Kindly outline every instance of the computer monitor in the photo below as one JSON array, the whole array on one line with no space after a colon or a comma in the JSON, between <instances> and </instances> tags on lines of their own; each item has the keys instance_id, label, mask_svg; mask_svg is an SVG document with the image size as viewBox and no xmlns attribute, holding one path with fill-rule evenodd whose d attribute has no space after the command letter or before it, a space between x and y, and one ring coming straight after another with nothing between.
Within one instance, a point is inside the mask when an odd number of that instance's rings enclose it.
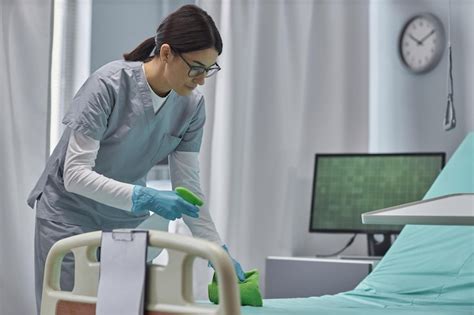
<instances>
[{"instance_id":1,"label":"computer monitor","mask_svg":"<svg viewBox=\"0 0 474 315\"><path fill-rule=\"evenodd\" d=\"M421 200L443 168L445 160L445 154L440 152L428 153L401 153L379 154L316 154L315 158L310 223L310 232L347 233L368 233L369 247L369 255L376 256L382 256L391 244L389 235L399 233L403 227L399 225L366 225L361 222L361 213L406 203ZM385 234L385 242L377 247L373 238L374 234Z\"/></svg>"}]
</instances>

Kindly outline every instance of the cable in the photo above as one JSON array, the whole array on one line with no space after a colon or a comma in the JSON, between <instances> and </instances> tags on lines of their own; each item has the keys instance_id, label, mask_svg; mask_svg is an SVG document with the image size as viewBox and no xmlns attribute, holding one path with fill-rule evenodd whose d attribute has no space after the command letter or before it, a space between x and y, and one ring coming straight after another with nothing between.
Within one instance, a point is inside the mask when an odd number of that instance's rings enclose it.
<instances>
[{"instance_id":1,"label":"cable","mask_svg":"<svg viewBox=\"0 0 474 315\"><path fill-rule=\"evenodd\" d=\"M330 254L326 254L322 255L318 254L314 255L317 257L330 257L335 256L341 253L346 249L354 242L355 238L357 235L357 233L355 233L348 242L342 249L337 251L337 252Z\"/></svg>"},{"instance_id":2,"label":"cable","mask_svg":"<svg viewBox=\"0 0 474 315\"><path fill-rule=\"evenodd\" d=\"M456 120L454 104L454 92L453 83L452 56L451 33L451 0L449 0L448 19L448 52L449 56L448 65L448 83L447 81L448 89L447 103L446 110L444 120L444 124L443 124L445 131L448 131L454 129L456 125Z\"/></svg>"}]
</instances>

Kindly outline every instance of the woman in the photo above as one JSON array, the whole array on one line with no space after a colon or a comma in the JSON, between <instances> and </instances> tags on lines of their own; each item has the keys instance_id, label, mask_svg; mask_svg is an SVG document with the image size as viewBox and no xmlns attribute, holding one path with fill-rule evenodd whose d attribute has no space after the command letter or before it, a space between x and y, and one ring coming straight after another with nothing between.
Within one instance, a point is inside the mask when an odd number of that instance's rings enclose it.
<instances>
[{"instance_id":1,"label":"woman","mask_svg":"<svg viewBox=\"0 0 474 315\"><path fill-rule=\"evenodd\" d=\"M202 198L199 179L198 153L200 148L205 118L204 97L194 88L205 83L205 79L221 69L215 61L222 51L222 40L213 20L205 11L194 5L186 5L169 15L158 27L156 36L146 40L121 60L108 63L91 75L77 93L63 122L67 127L48 161L45 169L28 199L28 203L32 208L36 205L35 252L36 292L38 312L40 307L45 259L50 248L57 241L66 237L95 230L109 230L117 228L134 228L148 218L149 210L169 221L182 217L194 235L217 243L223 246L207 208L200 209L184 200L172 191L160 191L145 187L145 176L156 163L168 156L173 187L182 186L189 188ZM60 285L63 290L71 290L73 286L73 255L64 259ZM233 259L236 272L241 281L245 278L239 263Z\"/></svg>"}]
</instances>

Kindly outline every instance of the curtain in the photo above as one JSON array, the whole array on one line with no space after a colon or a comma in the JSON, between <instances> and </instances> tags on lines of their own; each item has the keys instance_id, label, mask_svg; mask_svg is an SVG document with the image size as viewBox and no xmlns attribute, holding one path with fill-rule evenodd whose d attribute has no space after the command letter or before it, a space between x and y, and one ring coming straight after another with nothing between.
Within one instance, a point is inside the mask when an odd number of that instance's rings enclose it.
<instances>
[{"instance_id":1,"label":"curtain","mask_svg":"<svg viewBox=\"0 0 474 315\"><path fill-rule=\"evenodd\" d=\"M203 89L206 96L207 122L201 154L202 179L212 214L223 240L228 243L231 252L242 264L245 269L256 268L260 270L263 286L265 257L272 255L286 256L312 254L318 249L334 250L335 242L328 246L317 241L314 236L308 233L314 153L367 152L368 142L368 1L305 1L301 0L263 1L204 1L197 1L214 18L223 38L224 48L219 60L222 69L216 77L207 81Z\"/></svg>"},{"instance_id":2,"label":"curtain","mask_svg":"<svg viewBox=\"0 0 474 315\"><path fill-rule=\"evenodd\" d=\"M62 118L67 111L71 100L77 91L90 74L91 36L92 4L92 0L70 1L72 0L53 0L53 8L52 21L54 26L52 31L51 60L50 101L49 133L48 136L49 154L53 151L60 138L65 127L62 123Z\"/></svg>"},{"instance_id":3,"label":"curtain","mask_svg":"<svg viewBox=\"0 0 474 315\"><path fill-rule=\"evenodd\" d=\"M41 0L0 0L0 110L1 114L0 135L1 158L0 163L0 251L0 303L1 313L6 315L27 314L35 314L33 251L34 211L26 206L26 197L44 167L46 152L48 85L51 35L51 1Z\"/></svg>"}]
</instances>

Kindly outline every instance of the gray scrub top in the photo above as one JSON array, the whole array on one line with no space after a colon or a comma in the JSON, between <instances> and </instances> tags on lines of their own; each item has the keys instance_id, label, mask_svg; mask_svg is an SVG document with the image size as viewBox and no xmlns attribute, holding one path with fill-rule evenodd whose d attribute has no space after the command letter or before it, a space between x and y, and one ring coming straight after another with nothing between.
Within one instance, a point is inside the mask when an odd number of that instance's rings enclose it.
<instances>
[{"instance_id":1,"label":"gray scrub top","mask_svg":"<svg viewBox=\"0 0 474 315\"><path fill-rule=\"evenodd\" d=\"M44 219L96 228L111 229L121 227L134 227L149 216L138 215L102 204L86 197L66 191L64 187L63 174L65 158L70 134L73 130L100 141L100 146L93 170L109 178L130 184L145 185L146 175L151 168L174 151L199 152L205 119L204 97L196 90L188 96L181 96L172 91L163 105L155 115L150 93L142 67L142 62L130 62L119 60L105 65L90 76L74 97L69 110L62 121L67 126L58 144L47 162L46 167L27 200L29 206L33 208L36 200L37 217Z\"/></svg>"}]
</instances>

